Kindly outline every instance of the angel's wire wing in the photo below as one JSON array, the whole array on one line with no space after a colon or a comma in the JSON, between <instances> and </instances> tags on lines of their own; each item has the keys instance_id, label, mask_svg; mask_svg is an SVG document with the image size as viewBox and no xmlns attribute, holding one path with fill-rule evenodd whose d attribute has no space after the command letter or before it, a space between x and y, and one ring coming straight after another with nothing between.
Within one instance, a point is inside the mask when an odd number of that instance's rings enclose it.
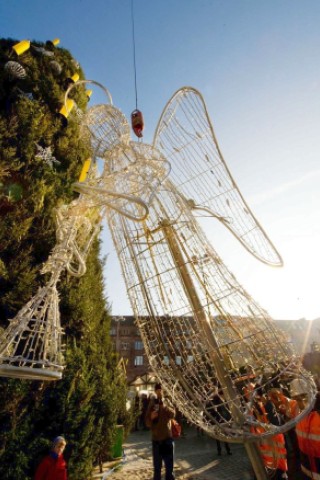
<instances>
[{"instance_id":1,"label":"angel's wire wing","mask_svg":"<svg viewBox=\"0 0 320 480\"><path fill-rule=\"evenodd\" d=\"M203 98L198 91L190 87L183 87L174 94L167 104L160 118L154 137L154 146L162 152L171 164L170 178L181 193L189 201L190 207L207 211L214 217L218 218L236 237L250 253L263 262L271 265L282 266L282 259L246 203L229 171L221 153Z\"/></svg>"}]
</instances>

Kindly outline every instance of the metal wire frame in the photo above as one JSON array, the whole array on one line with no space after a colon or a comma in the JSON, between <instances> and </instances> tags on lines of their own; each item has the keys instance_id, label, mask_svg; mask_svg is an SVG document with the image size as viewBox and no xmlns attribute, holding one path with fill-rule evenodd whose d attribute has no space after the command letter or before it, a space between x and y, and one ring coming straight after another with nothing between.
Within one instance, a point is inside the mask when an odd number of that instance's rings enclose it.
<instances>
[{"instance_id":1,"label":"metal wire frame","mask_svg":"<svg viewBox=\"0 0 320 480\"><path fill-rule=\"evenodd\" d=\"M64 351L62 340L63 330L60 323L59 301L57 286L61 273L66 269L72 276L81 277L86 272L86 259L92 243L100 230L101 219L100 214L100 209L94 206L88 196L81 196L69 205L63 205L56 211L57 232L57 243L43 267L41 272L50 274L50 278L46 285L38 290L37 294L23 307L13 319L9 321L9 325L0 337L0 376L38 380L57 380L61 378L64 367ZM95 175L94 168L89 178Z\"/></svg>"},{"instance_id":2,"label":"metal wire frame","mask_svg":"<svg viewBox=\"0 0 320 480\"><path fill-rule=\"evenodd\" d=\"M241 442L257 437L253 427L264 426L266 436L289 429L295 421L288 421L281 427L262 423L255 419L252 412L257 391L263 389L265 393L270 389L279 376L275 362L280 366L287 383L294 378L304 378L308 385L308 406L312 405L315 389L312 379L301 367L284 335L277 328L269 316L250 296L236 280L212 247L194 218L188 205L175 190L170 180L165 180L153 201L147 219L140 223L133 222L108 209L108 222L122 267L128 293L153 371L157 374L177 408L191 421L215 437L224 441ZM251 391L249 400L241 388L241 369L249 365L255 370L255 382L260 385ZM221 401L212 409L211 399L218 385L221 390ZM217 370L217 356L225 368L222 373ZM231 399L230 390L234 393Z\"/></svg>"},{"instance_id":3,"label":"metal wire frame","mask_svg":"<svg viewBox=\"0 0 320 480\"><path fill-rule=\"evenodd\" d=\"M120 111L111 105L92 107L81 119L83 129L87 134L95 154L105 160L101 176L92 177L83 185L76 184L76 188L82 193L83 211L72 215L73 207L58 219L58 243L44 270L52 273L55 286L62 268L67 268L74 274L83 274L85 266L77 240L79 231L84 229L84 238L90 240L90 230L86 226L88 209L104 208L121 265L129 297L145 346L150 363L177 407L190 420L216 438L233 442L253 441L260 437L254 427L263 426L263 437L287 430L311 408L315 395L315 385L310 375L302 369L284 335L278 330L270 317L244 289L225 265L206 237L193 214L194 210L204 210L223 223L250 252L265 263L281 265L281 258L245 202L224 161L215 137L202 97L196 90L186 87L176 93L168 103L160 119L153 145L130 142L127 121ZM306 387L306 406L295 419L287 419L280 427L258 418L254 414L261 392L266 393L281 381L286 387L293 378L304 380ZM251 370L252 385L241 375L246 368ZM221 400L212 407L212 399L218 390ZM91 241L85 241L84 253Z\"/></svg>"}]
</instances>

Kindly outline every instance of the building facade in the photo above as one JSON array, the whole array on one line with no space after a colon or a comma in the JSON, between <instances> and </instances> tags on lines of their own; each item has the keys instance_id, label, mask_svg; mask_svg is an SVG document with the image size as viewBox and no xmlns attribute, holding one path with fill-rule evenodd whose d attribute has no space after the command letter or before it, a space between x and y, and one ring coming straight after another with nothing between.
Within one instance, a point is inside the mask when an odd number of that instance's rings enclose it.
<instances>
[{"instance_id":1,"label":"building facade","mask_svg":"<svg viewBox=\"0 0 320 480\"><path fill-rule=\"evenodd\" d=\"M155 381L144 348L140 333L133 316L113 316L112 318L110 335L113 343L113 348L123 360L126 370L128 384L142 390L149 389L150 385ZM320 343L320 318L310 321L305 319L295 320L276 320L276 325L283 330L299 355L315 350ZM176 363L179 364L179 357L176 357ZM188 361L193 361L191 356Z\"/></svg>"},{"instance_id":2,"label":"building facade","mask_svg":"<svg viewBox=\"0 0 320 480\"><path fill-rule=\"evenodd\" d=\"M112 318L110 335L113 344L113 348L123 360L126 369L127 379L129 384L139 377L142 377L150 373L150 368L138 327L136 326L134 316L113 316Z\"/></svg>"}]
</instances>

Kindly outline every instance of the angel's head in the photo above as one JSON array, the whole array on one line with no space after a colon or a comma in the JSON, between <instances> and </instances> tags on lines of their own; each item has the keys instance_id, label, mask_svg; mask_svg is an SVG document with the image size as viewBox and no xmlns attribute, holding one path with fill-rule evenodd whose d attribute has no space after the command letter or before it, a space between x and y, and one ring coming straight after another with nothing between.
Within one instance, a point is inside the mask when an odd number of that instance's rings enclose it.
<instances>
[{"instance_id":1,"label":"angel's head","mask_svg":"<svg viewBox=\"0 0 320 480\"><path fill-rule=\"evenodd\" d=\"M119 109L111 105L102 104L93 106L87 111L83 120L83 125L89 134L90 136L91 145L96 156L103 157L117 146L120 144L128 145L130 138L130 127L126 118Z\"/></svg>"}]
</instances>

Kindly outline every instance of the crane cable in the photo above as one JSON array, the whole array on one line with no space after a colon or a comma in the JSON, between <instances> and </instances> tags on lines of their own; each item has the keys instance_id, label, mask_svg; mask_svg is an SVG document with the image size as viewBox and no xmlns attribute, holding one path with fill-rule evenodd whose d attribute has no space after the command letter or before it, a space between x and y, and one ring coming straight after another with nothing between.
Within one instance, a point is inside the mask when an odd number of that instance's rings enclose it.
<instances>
[{"instance_id":1,"label":"crane cable","mask_svg":"<svg viewBox=\"0 0 320 480\"><path fill-rule=\"evenodd\" d=\"M136 51L135 36L135 32L134 13L134 6L133 4L134 0L131 0L131 12L132 32L133 52L134 73L135 87L135 88L136 110L138 107L138 102L137 87L137 83L136 64Z\"/></svg>"},{"instance_id":2,"label":"crane cable","mask_svg":"<svg viewBox=\"0 0 320 480\"><path fill-rule=\"evenodd\" d=\"M144 123L143 114L138 108L137 80L136 56L135 30L134 17L134 3L133 5L134 0L131 0L131 10L132 32L133 54L134 72L135 86L136 108L131 114L131 125L134 132L136 136L140 139L143 137Z\"/></svg>"}]
</instances>

